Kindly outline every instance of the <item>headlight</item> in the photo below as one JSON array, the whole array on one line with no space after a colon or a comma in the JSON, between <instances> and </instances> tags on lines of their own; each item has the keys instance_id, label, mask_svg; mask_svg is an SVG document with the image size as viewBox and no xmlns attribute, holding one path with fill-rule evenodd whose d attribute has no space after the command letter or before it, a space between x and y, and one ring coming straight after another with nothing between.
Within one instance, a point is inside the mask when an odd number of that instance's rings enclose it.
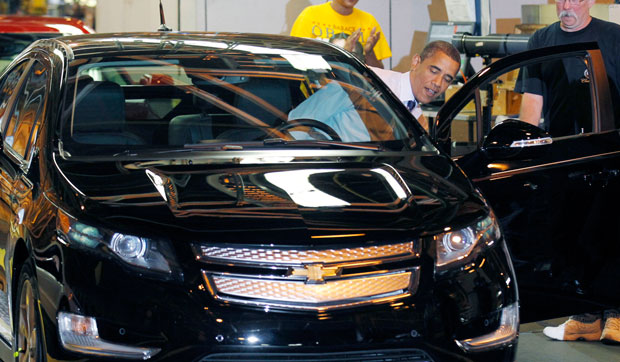
<instances>
[{"instance_id":1,"label":"headlight","mask_svg":"<svg viewBox=\"0 0 620 362\"><path fill-rule=\"evenodd\" d=\"M90 225L81 222L61 211L60 210L57 227L67 242L71 245L110 253L119 258L126 263L144 270L171 275L176 267L175 259L169 244L163 241L121 233L117 233Z\"/></svg>"},{"instance_id":2,"label":"headlight","mask_svg":"<svg viewBox=\"0 0 620 362\"><path fill-rule=\"evenodd\" d=\"M490 246L501 237L500 229L493 214L492 213L475 224L468 227L456 230L446 230L446 232L435 236L436 250L436 265L439 270L452 266L451 264L464 261L468 259L478 247Z\"/></svg>"}]
</instances>

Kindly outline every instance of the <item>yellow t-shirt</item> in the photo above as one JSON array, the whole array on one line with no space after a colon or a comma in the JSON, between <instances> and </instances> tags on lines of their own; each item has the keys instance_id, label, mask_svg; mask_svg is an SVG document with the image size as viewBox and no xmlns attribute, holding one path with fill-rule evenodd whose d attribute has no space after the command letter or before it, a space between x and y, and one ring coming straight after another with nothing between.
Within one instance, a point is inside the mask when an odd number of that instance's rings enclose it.
<instances>
[{"instance_id":1,"label":"yellow t-shirt","mask_svg":"<svg viewBox=\"0 0 620 362\"><path fill-rule=\"evenodd\" d=\"M334 35L338 33L352 34L357 28L361 29L360 42L364 45L372 29L376 27L376 31L381 31L380 37L374 48L375 56L380 60L391 57L391 51L388 43L382 31L380 26L373 15L364 11L354 8L352 14L344 16L338 13L331 7L331 2L318 5L309 6L302 11L295 21L290 35L294 36L319 39L327 41Z\"/></svg>"}]
</instances>

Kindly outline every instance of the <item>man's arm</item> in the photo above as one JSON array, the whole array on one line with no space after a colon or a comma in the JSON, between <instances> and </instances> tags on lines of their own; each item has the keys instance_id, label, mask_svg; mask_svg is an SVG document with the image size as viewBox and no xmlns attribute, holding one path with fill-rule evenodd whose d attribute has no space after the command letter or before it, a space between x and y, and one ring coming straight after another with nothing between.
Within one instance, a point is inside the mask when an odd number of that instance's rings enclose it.
<instances>
[{"instance_id":1,"label":"man's arm","mask_svg":"<svg viewBox=\"0 0 620 362\"><path fill-rule=\"evenodd\" d=\"M366 64L372 66L380 68L384 68L383 63L377 58L375 53L374 48L378 41L380 37L381 33L380 31L376 31L376 28L373 28L366 43L364 47L364 51Z\"/></svg>"},{"instance_id":2,"label":"man's arm","mask_svg":"<svg viewBox=\"0 0 620 362\"><path fill-rule=\"evenodd\" d=\"M541 95L525 92L527 93L523 93L521 105L520 115L520 119L525 122L532 124L538 127L540 122L541 115L543 107L543 96Z\"/></svg>"},{"instance_id":3,"label":"man's arm","mask_svg":"<svg viewBox=\"0 0 620 362\"><path fill-rule=\"evenodd\" d=\"M377 32L375 27L373 28L364 46L364 60L367 65L383 69L384 67L383 63L377 58L374 49L375 46L380 37L381 32ZM358 41L361 34L361 30L357 28L345 41L344 49L345 49L351 52L355 49L355 45Z\"/></svg>"},{"instance_id":4,"label":"man's arm","mask_svg":"<svg viewBox=\"0 0 620 362\"><path fill-rule=\"evenodd\" d=\"M373 49L369 50L371 51L365 52L365 61L367 65L379 68L384 68L384 64L379 60L377 58L375 53Z\"/></svg>"}]
</instances>

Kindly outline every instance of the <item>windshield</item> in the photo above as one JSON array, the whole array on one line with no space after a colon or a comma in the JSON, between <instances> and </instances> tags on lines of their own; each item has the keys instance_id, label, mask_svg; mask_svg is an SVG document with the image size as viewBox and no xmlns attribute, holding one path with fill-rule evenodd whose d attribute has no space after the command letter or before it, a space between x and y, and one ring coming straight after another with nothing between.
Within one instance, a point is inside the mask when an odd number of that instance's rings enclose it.
<instances>
[{"instance_id":1,"label":"windshield","mask_svg":"<svg viewBox=\"0 0 620 362\"><path fill-rule=\"evenodd\" d=\"M325 56L294 51L284 51L267 54L256 51L216 51L191 54L123 56L104 58L77 59L71 69L61 127L61 144L66 156L112 155L134 151L209 149L219 150L264 148L353 147L375 150L415 150L436 151L414 119L401 109L398 101L386 96L384 89L366 74L361 73L346 56Z\"/></svg>"}]
</instances>

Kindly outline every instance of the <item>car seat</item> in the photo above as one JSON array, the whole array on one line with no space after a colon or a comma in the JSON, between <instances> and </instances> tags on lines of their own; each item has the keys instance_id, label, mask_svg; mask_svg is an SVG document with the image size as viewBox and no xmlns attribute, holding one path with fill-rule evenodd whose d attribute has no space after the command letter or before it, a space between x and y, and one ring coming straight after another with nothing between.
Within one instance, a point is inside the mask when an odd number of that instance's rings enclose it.
<instances>
[{"instance_id":1,"label":"car seat","mask_svg":"<svg viewBox=\"0 0 620 362\"><path fill-rule=\"evenodd\" d=\"M211 118L206 114L203 113L199 114L194 114L180 115L173 118L170 122L168 130L168 145L179 145L200 143L201 140L209 140L213 138L211 126Z\"/></svg>"},{"instance_id":2,"label":"car seat","mask_svg":"<svg viewBox=\"0 0 620 362\"><path fill-rule=\"evenodd\" d=\"M253 79L241 86L241 90L235 99L234 106L240 110L259 120L269 127L276 127L280 124L286 122L288 113L292 107L291 94L288 81L281 79L274 79L261 78L257 79ZM228 129L218 135L218 139L223 139L235 141L245 141L258 139L269 134L267 131L261 131L265 126L260 124L256 125L250 120L237 116Z\"/></svg>"},{"instance_id":3,"label":"car seat","mask_svg":"<svg viewBox=\"0 0 620 362\"><path fill-rule=\"evenodd\" d=\"M78 84L79 91L76 96L73 119L72 136L73 140L80 143L95 144L125 144L129 145L144 144L144 140L136 135L125 130L125 99L121 86L113 82L81 80L82 84Z\"/></svg>"}]
</instances>

